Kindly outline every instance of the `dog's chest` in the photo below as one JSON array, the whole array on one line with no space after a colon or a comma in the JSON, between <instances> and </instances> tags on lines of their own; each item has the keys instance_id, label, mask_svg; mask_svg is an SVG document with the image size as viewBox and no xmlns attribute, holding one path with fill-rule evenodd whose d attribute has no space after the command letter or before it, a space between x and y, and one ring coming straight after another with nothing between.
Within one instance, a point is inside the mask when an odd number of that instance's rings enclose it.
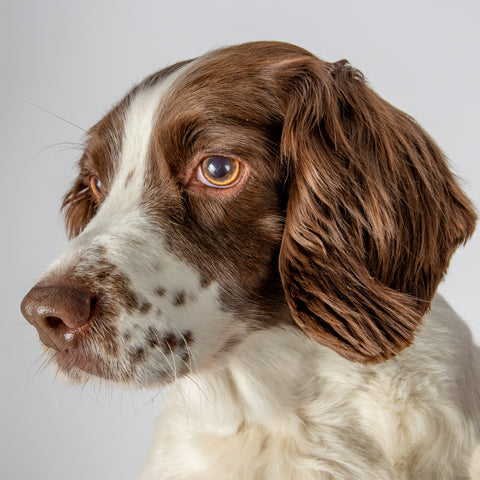
<instances>
[{"instance_id":1,"label":"dog's chest","mask_svg":"<svg viewBox=\"0 0 480 480\"><path fill-rule=\"evenodd\" d=\"M478 436L465 422L460 412L454 411L456 390L452 391L451 378L462 378L461 362L451 362L454 352L441 363L421 355L434 339L441 344L441 335L452 337L450 329L452 318L442 321L425 321L425 327L412 351L397 360L370 368L349 362L329 350L315 344L293 329L276 329L252 335L242 351L235 353L228 367L178 381L166 395L166 406L156 429L156 435L141 480L256 480L350 480L358 478L373 480L450 480L454 478L472 478L467 474Z\"/></svg>"},{"instance_id":2,"label":"dog's chest","mask_svg":"<svg viewBox=\"0 0 480 480\"><path fill-rule=\"evenodd\" d=\"M222 479L295 479L304 480L330 478L308 467L308 462L303 456L298 445L288 439L268 435L260 428L242 428L236 435L227 437L203 434L175 438L174 444L164 445L157 452L164 451L160 464L156 464L152 457L145 466L142 480L175 479L203 480Z\"/></svg>"}]
</instances>

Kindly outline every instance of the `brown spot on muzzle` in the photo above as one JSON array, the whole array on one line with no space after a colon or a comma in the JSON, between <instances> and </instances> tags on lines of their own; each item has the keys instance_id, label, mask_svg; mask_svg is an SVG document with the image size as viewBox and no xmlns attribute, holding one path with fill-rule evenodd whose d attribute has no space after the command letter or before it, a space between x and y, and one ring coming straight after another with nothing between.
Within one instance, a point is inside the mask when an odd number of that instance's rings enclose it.
<instances>
[{"instance_id":1,"label":"brown spot on muzzle","mask_svg":"<svg viewBox=\"0 0 480 480\"><path fill-rule=\"evenodd\" d=\"M184 305L186 302L186 294L184 291L180 291L179 293L178 291L173 300L173 304L178 307L179 306Z\"/></svg>"},{"instance_id":2,"label":"brown spot on muzzle","mask_svg":"<svg viewBox=\"0 0 480 480\"><path fill-rule=\"evenodd\" d=\"M158 287L155 292L156 292L157 295L161 297L165 296L166 292L166 289L163 287Z\"/></svg>"},{"instance_id":3,"label":"brown spot on muzzle","mask_svg":"<svg viewBox=\"0 0 480 480\"><path fill-rule=\"evenodd\" d=\"M141 304L140 309L139 308L140 313L144 314L144 315L150 312L152 308L152 304L150 302L146 301Z\"/></svg>"},{"instance_id":4,"label":"brown spot on muzzle","mask_svg":"<svg viewBox=\"0 0 480 480\"><path fill-rule=\"evenodd\" d=\"M129 358L132 364L135 365L141 363L146 359L147 353L144 347L138 347L129 351Z\"/></svg>"}]
</instances>

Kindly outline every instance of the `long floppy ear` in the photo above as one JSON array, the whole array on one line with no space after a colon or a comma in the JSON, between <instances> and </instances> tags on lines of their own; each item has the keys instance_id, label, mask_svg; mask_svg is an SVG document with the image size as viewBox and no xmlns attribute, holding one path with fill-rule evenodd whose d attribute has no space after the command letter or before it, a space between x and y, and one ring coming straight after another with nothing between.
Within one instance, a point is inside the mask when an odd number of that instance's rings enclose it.
<instances>
[{"instance_id":1,"label":"long floppy ear","mask_svg":"<svg viewBox=\"0 0 480 480\"><path fill-rule=\"evenodd\" d=\"M291 182L279 267L288 303L295 321L311 337L349 359L362 362L381 362L391 357L412 343L415 329L428 309L437 287L446 270L453 251L473 233L476 217L472 206L455 181L440 150L415 121L380 98L366 84L362 75L345 61L326 63L312 56L303 58L284 67L279 77L284 83L283 92L285 117L280 152L290 166Z\"/></svg>"}]
</instances>

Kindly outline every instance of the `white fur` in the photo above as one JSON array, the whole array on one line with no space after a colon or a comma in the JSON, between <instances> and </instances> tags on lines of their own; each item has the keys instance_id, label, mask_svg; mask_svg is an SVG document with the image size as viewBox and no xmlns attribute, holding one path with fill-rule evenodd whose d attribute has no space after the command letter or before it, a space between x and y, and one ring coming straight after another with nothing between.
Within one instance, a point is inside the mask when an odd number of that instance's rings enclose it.
<instances>
[{"instance_id":1,"label":"white fur","mask_svg":"<svg viewBox=\"0 0 480 480\"><path fill-rule=\"evenodd\" d=\"M141 480L259 479L412 480L429 480L478 479L479 463L480 426L471 418L480 419L480 352L472 343L469 331L443 299L437 297L414 344L396 358L375 367L352 363L312 341L294 328L279 328L253 334L232 355L228 364L215 370L186 378L169 388L165 410L157 426L155 438Z\"/></svg>"}]
</instances>

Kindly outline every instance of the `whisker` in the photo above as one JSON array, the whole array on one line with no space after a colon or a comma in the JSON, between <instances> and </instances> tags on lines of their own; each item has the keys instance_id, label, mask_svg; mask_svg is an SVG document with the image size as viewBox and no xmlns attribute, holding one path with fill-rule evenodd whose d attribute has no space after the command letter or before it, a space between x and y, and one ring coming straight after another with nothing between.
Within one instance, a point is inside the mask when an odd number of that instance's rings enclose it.
<instances>
[{"instance_id":1,"label":"whisker","mask_svg":"<svg viewBox=\"0 0 480 480\"><path fill-rule=\"evenodd\" d=\"M60 366L59 368L58 364L54 375L52 379L51 386L52 391L54 388L55 382L57 378L60 371Z\"/></svg>"},{"instance_id":2,"label":"whisker","mask_svg":"<svg viewBox=\"0 0 480 480\"><path fill-rule=\"evenodd\" d=\"M178 333L182 339L188 354L189 354L189 363L188 367L190 372L194 373L198 373L199 372L198 365L191 349L184 335L178 327L174 324L170 325L176 329ZM194 370L192 366L192 361L193 361L195 368Z\"/></svg>"},{"instance_id":3,"label":"whisker","mask_svg":"<svg viewBox=\"0 0 480 480\"><path fill-rule=\"evenodd\" d=\"M208 404L213 405L213 403L210 398L197 380L190 374L186 374L185 377L186 378L194 384L198 390L204 397ZM183 359L182 361L186 366L186 363Z\"/></svg>"},{"instance_id":4,"label":"whisker","mask_svg":"<svg viewBox=\"0 0 480 480\"><path fill-rule=\"evenodd\" d=\"M38 372L38 371L46 360L45 355L42 351L33 362L29 368L30 372L39 362L41 362L39 366L37 366L37 370L34 372L32 376L36 376Z\"/></svg>"},{"instance_id":5,"label":"whisker","mask_svg":"<svg viewBox=\"0 0 480 480\"><path fill-rule=\"evenodd\" d=\"M169 409L169 405L163 393L163 389L159 388L157 392L151 397L149 401L144 403L140 406L135 409L134 412L136 413L144 409L151 404L153 404L156 400L159 395L161 395L163 405L165 409Z\"/></svg>"},{"instance_id":6,"label":"whisker","mask_svg":"<svg viewBox=\"0 0 480 480\"><path fill-rule=\"evenodd\" d=\"M99 399L99 393L100 395L99 389L98 391L99 385L96 383L98 382L93 382L92 384L91 382L92 389L95 395L95 403L98 403Z\"/></svg>"},{"instance_id":7,"label":"whisker","mask_svg":"<svg viewBox=\"0 0 480 480\"><path fill-rule=\"evenodd\" d=\"M178 383L177 382L177 375L175 363L175 359L170 347L169 345L169 348L172 354L173 366L172 364L165 353L163 351L161 346L159 345L158 350L164 358L168 365L172 374L174 375L174 384ZM155 336L159 344L161 344L160 338L158 338L158 336L155 332Z\"/></svg>"},{"instance_id":8,"label":"whisker","mask_svg":"<svg viewBox=\"0 0 480 480\"><path fill-rule=\"evenodd\" d=\"M51 115L77 128L86 133L88 131L87 130L72 122L58 115L39 105L29 101L30 100L25 100L27 103Z\"/></svg>"},{"instance_id":9,"label":"whisker","mask_svg":"<svg viewBox=\"0 0 480 480\"><path fill-rule=\"evenodd\" d=\"M7 277L0 277L0 279L2 282L11 283L17 285L19 285L27 289L33 288L32 287L32 285L16 279L15 278Z\"/></svg>"},{"instance_id":10,"label":"whisker","mask_svg":"<svg viewBox=\"0 0 480 480\"><path fill-rule=\"evenodd\" d=\"M170 371L174 374L174 379L173 384L176 386L178 383L178 376L176 362L174 353L171 347L167 344L169 349L172 357L173 366L167 356L163 351L161 346L159 345L158 350L164 358L170 368ZM184 404L186 409L188 409L188 403L183 391L183 389L180 389ZM161 345L160 339L155 332L155 336L159 344ZM161 391L159 391L154 398L158 395ZM186 362L182 360L182 362Z\"/></svg>"},{"instance_id":11,"label":"whisker","mask_svg":"<svg viewBox=\"0 0 480 480\"><path fill-rule=\"evenodd\" d=\"M189 365L182 358L181 360L184 365L188 367L189 371L185 376L189 380L195 385L205 398L207 402L211 404L211 400L207 394L197 381L193 378L192 374L198 374L199 370L198 365L191 349L187 342L185 337L179 328L174 324L170 325L176 329L179 334L183 340L186 347L186 349L189 354ZM192 361L193 361L195 368L192 367Z\"/></svg>"},{"instance_id":12,"label":"whisker","mask_svg":"<svg viewBox=\"0 0 480 480\"><path fill-rule=\"evenodd\" d=\"M44 359L43 360L35 372L34 371L33 377L36 377L41 375L52 362L53 358L53 355L45 355Z\"/></svg>"},{"instance_id":13,"label":"whisker","mask_svg":"<svg viewBox=\"0 0 480 480\"><path fill-rule=\"evenodd\" d=\"M174 372L174 383L176 386L178 378L176 362L175 356L173 351L169 344L167 342L167 345L172 357Z\"/></svg>"},{"instance_id":14,"label":"whisker","mask_svg":"<svg viewBox=\"0 0 480 480\"><path fill-rule=\"evenodd\" d=\"M33 157L35 161L39 156L41 154L45 151L50 149L57 148L56 154L60 154L65 151L72 150L83 151L84 145L80 143L72 142L60 142L56 143L50 144L38 150ZM64 148L58 148L62 146Z\"/></svg>"}]
</instances>

